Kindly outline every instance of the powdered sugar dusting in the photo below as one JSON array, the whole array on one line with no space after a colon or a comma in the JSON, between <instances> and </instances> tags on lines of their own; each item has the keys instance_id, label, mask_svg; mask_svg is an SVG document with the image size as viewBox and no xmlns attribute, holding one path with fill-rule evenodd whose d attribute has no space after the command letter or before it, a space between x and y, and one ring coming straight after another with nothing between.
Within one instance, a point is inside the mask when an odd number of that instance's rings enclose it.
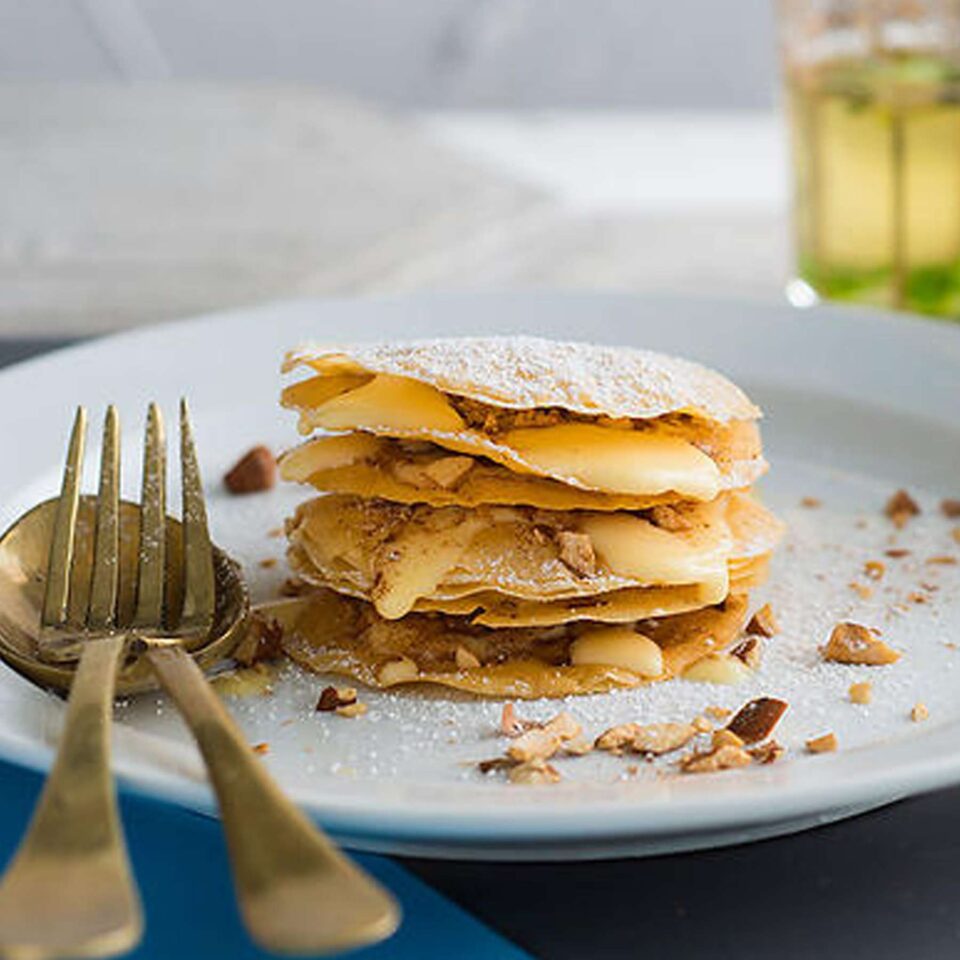
<instances>
[{"instance_id":1,"label":"powdered sugar dusting","mask_svg":"<svg viewBox=\"0 0 960 960\"><path fill-rule=\"evenodd\" d=\"M469 337L338 346L306 344L290 352L284 368L329 355L345 356L366 370L415 378L447 392L508 408L559 407L583 414L619 417L651 418L675 412L692 412L717 421L756 419L761 413L735 384L716 372L688 360L635 348L549 340L524 336L479 338Z\"/></svg>"}]
</instances>

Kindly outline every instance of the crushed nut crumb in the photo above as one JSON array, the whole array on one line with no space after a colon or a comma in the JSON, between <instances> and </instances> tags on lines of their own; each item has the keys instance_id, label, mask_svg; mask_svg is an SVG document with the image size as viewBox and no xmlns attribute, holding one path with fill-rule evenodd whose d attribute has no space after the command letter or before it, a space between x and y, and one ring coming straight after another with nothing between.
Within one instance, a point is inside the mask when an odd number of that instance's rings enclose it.
<instances>
[{"instance_id":1,"label":"crushed nut crumb","mask_svg":"<svg viewBox=\"0 0 960 960\"><path fill-rule=\"evenodd\" d=\"M327 686L322 691L315 707L316 712L332 712L341 707L348 706L357 701L357 689L350 687L343 687Z\"/></svg>"},{"instance_id":2,"label":"crushed nut crumb","mask_svg":"<svg viewBox=\"0 0 960 960\"><path fill-rule=\"evenodd\" d=\"M904 548L889 548L884 551L884 553L888 558L898 559L911 555L911 550Z\"/></svg>"},{"instance_id":3,"label":"crushed nut crumb","mask_svg":"<svg viewBox=\"0 0 960 960\"><path fill-rule=\"evenodd\" d=\"M819 498L811 496L803 496L800 501L800 505L805 508L812 509L818 508L822 505L822 501Z\"/></svg>"},{"instance_id":4,"label":"crushed nut crumb","mask_svg":"<svg viewBox=\"0 0 960 960\"><path fill-rule=\"evenodd\" d=\"M932 565L957 565L958 561L957 557L947 554L941 554L928 557L925 563Z\"/></svg>"},{"instance_id":5,"label":"crushed nut crumb","mask_svg":"<svg viewBox=\"0 0 960 960\"><path fill-rule=\"evenodd\" d=\"M872 684L866 681L851 684L848 691L848 695L851 702L862 705L869 704L872 699Z\"/></svg>"},{"instance_id":6,"label":"crushed nut crumb","mask_svg":"<svg viewBox=\"0 0 960 960\"><path fill-rule=\"evenodd\" d=\"M773 763L780 759L785 752L785 748L775 740L771 740L748 750L748 752L756 764L766 765Z\"/></svg>"},{"instance_id":7,"label":"crushed nut crumb","mask_svg":"<svg viewBox=\"0 0 960 960\"><path fill-rule=\"evenodd\" d=\"M869 579L878 581L883 578L886 569L885 564L879 561L867 561L864 565L864 573Z\"/></svg>"},{"instance_id":8,"label":"crushed nut crumb","mask_svg":"<svg viewBox=\"0 0 960 960\"><path fill-rule=\"evenodd\" d=\"M722 721L731 716L732 710L716 705L706 707L704 712L710 717L718 721Z\"/></svg>"},{"instance_id":9,"label":"crushed nut crumb","mask_svg":"<svg viewBox=\"0 0 960 960\"><path fill-rule=\"evenodd\" d=\"M662 529L673 532L679 532L688 530L692 528L690 520L674 507L664 504L652 506L648 514L652 523Z\"/></svg>"},{"instance_id":10,"label":"crushed nut crumb","mask_svg":"<svg viewBox=\"0 0 960 960\"><path fill-rule=\"evenodd\" d=\"M885 514L893 523L896 528L903 528L909 520L921 512L919 506L906 490L900 489L891 496L884 509Z\"/></svg>"},{"instance_id":11,"label":"crushed nut crumb","mask_svg":"<svg viewBox=\"0 0 960 960\"><path fill-rule=\"evenodd\" d=\"M355 718L366 714L368 710L368 705L359 701L335 708L335 713L339 716L346 718Z\"/></svg>"},{"instance_id":12,"label":"crushed nut crumb","mask_svg":"<svg viewBox=\"0 0 960 960\"><path fill-rule=\"evenodd\" d=\"M923 722L929 718L929 711L926 705L922 701L914 705L911 711L910 717L913 722Z\"/></svg>"},{"instance_id":13,"label":"crushed nut crumb","mask_svg":"<svg viewBox=\"0 0 960 960\"><path fill-rule=\"evenodd\" d=\"M270 489L276 484L277 474L277 462L272 452L266 446L260 445L249 450L228 472L224 477L224 483L228 491L238 495L264 491Z\"/></svg>"},{"instance_id":14,"label":"crushed nut crumb","mask_svg":"<svg viewBox=\"0 0 960 960\"><path fill-rule=\"evenodd\" d=\"M838 747L838 740L834 733L830 732L814 738L807 740L805 744L807 751L813 754L832 752L836 751Z\"/></svg>"},{"instance_id":15,"label":"crushed nut crumb","mask_svg":"<svg viewBox=\"0 0 960 960\"><path fill-rule=\"evenodd\" d=\"M951 519L960 517L960 499L950 498L946 498L941 501L940 508L944 516Z\"/></svg>"},{"instance_id":16,"label":"crushed nut crumb","mask_svg":"<svg viewBox=\"0 0 960 960\"><path fill-rule=\"evenodd\" d=\"M691 754L680 761L680 770L684 773L705 773L741 767L749 765L753 759L750 754L743 747L732 743L723 745L709 751Z\"/></svg>"},{"instance_id":17,"label":"crushed nut crumb","mask_svg":"<svg viewBox=\"0 0 960 960\"><path fill-rule=\"evenodd\" d=\"M480 660L468 649L462 645L458 645L454 654L456 667L460 670L480 668L481 664Z\"/></svg>"},{"instance_id":18,"label":"crushed nut crumb","mask_svg":"<svg viewBox=\"0 0 960 960\"><path fill-rule=\"evenodd\" d=\"M259 566L264 569L270 569L276 566L278 562L277 558L273 557L270 557L259 560Z\"/></svg>"},{"instance_id":19,"label":"crushed nut crumb","mask_svg":"<svg viewBox=\"0 0 960 960\"><path fill-rule=\"evenodd\" d=\"M855 581L851 581L848 586L860 596L860 598L865 600L871 598L873 594L873 588Z\"/></svg>"},{"instance_id":20,"label":"crushed nut crumb","mask_svg":"<svg viewBox=\"0 0 960 960\"><path fill-rule=\"evenodd\" d=\"M561 780L561 775L556 768L540 757L527 762L519 763L509 769L507 775L509 782L518 785L543 785L556 783Z\"/></svg>"},{"instance_id":21,"label":"crushed nut crumb","mask_svg":"<svg viewBox=\"0 0 960 960\"><path fill-rule=\"evenodd\" d=\"M265 742L260 742L252 746L253 752L259 755L266 755L269 751L269 743Z\"/></svg>"},{"instance_id":22,"label":"crushed nut crumb","mask_svg":"<svg viewBox=\"0 0 960 960\"><path fill-rule=\"evenodd\" d=\"M588 577L595 575L596 571L596 556L592 543L586 534L569 531L560 531L556 534L560 560L575 573L581 576Z\"/></svg>"},{"instance_id":23,"label":"crushed nut crumb","mask_svg":"<svg viewBox=\"0 0 960 960\"><path fill-rule=\"evenodd\" d=\"M605 731L595 740L596 749L617 752L628 751L634 753L657 756L677 750L684 746L697 735L698 731L694 724L685 723L666 722L644 725L633 723L620 724Z\"/></svg>"},{"instance_id":24,"label":"crushed nut crumb","mask_svg":"<svg viewBox=\"0 0 960 960\"><path fill-rule=\"evenodd\" d=\"M516 737L506 750L506 755L512 760L522 763L538 759L545 760L553 756L564 742L578 737L582 731L580 724L568 713L562 711L542 726L530 729Z\"/></svg>"}]
</instances>

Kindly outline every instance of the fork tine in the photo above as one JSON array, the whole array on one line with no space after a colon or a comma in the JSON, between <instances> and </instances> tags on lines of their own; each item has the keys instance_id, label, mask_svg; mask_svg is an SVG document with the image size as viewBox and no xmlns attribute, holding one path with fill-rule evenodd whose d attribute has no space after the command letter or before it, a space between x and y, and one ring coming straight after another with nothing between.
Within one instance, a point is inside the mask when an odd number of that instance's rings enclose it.
<instances>
[{"instance_id":1,"label":"fork tine","mask_svg":"<svg viewBox=\"0 0 960 960\"><path fill-rule=\"evenodd\" d=\"M67 618L70 587L70 577L73 557L79 499L80 476L82 467L87 418L85 408L80 405L76 412L71 434L51 541L41 623L42 628L52 628L64 624Z\"/></svg>"},{"instance_id":2,"label":"fork tine","mask_svg":"<svg viewBox=\"0 0 960 960\"><path fill-rule=\"evenodd\" d=\"M118 592L119 560L119 421L116 407L109 405L104 421L101 452L101 469L97 503L94 557L87 620L88 629L107 630L116 625L116 608Z\"/></svg>"},{"instance_id":3,"label":"fork tine","mask_svg":"<svg viewBox=\"0 0 960 960\"><path fill-rule=\"evenodd\" d=\"M206 636L212 624L215 606L215 588L212 545L209 534L202 483L198 465L187 399L181 398L180 417L184 595L180 631L185 634L186 646L190 647L190 639L199 640Z\"/></svg>"},{"instance_id":4,"label":"fork tine","mask_svg":"<svg viewBox=\"0 0 960 960\"><path fill-rule=\"evenodd\" d=\"M143 458L137 598L133 626L139 628L162 629L164 601L166 529L165 521L166 455L162 415L156 403L151 403L148 409Z\"/></svg>"}]
</instances>

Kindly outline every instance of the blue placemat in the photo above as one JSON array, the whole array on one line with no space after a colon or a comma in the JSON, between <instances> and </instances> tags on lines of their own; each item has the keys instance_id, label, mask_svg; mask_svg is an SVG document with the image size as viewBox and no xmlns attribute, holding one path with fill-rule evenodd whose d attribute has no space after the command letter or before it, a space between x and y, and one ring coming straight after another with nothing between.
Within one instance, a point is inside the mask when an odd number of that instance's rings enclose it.
<instances>
[{"instance_id":1,"label":"blue placemat","mask_svg":"<svg viewBox=\"0 0 960 960\"><path fill-rule=\"evenodd\" d=\"M218 821L140 796L122 796L121 804L128 842L146 913L146 934L142 945L130 956L140 960L228 960L252 960L269 956L252 945L241 926L231 884L225 845ZM349 954L359 960L431 960L437 958L464 960L528 960L529 955L512 945L387 857L361 855L356 858L388 887L403 903L404 921L399 932L386 943ZM0 762L0 855L5 863L12 854L26 825L43 781L38 774Z\"/></svg>"}]
</instances>

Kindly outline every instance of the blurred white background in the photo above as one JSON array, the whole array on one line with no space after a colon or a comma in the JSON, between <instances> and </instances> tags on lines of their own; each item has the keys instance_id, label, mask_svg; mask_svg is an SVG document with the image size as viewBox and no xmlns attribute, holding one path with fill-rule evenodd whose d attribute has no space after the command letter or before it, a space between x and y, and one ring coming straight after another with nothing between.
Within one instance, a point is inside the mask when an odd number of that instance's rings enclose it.
<instances>
[{"instance_id":1,"label":"blurred white background","mask_svg":"<svg viewBox=\"0 0 960 960\"><path fill-rule=\"evenodd\" d=\"M428 288L587 287L780 298L789 268L784 137L779 115L773 0L590 0L26 0L0 0L0 332L93 332L281 297L402 292Z\"/></svg>"},{"instance_id":2,"label":"blurred white background","mask_svg":"<svg viewBox=\"0 0 960 960\"><path fill-rule=\"evenodd\" d=\"M383 103L412 108L661 108L700 109L763 108L771 105L776 84L772 0L416 0L0 0L0 77L7 79L158 79L275 80L324 85Z\"/></svg>"}]
</instances>

